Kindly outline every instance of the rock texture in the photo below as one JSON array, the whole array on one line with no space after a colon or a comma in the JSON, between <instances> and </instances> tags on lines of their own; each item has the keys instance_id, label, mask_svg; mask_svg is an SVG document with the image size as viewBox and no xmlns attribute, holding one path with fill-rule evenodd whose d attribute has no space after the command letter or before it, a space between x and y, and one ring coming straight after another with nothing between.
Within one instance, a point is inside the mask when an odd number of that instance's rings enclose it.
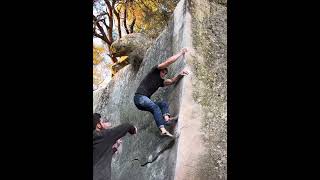
<instances>
[{"instance_id":1,"label":"rock texture","mask_svg":"<svg viewBox=\"0 0 320 180\"><path fill-rule=\"evenodd\" d=\"M111 45L110 49L113 55L117 57L124 56L128 56L129 63L133 65L137 71L143 59L147 49L151 46L152 42L150 38L149 39L146 35L139 33L133 33L124 36L121 38L117 40Z\"/></svg>"},{"instance_id":2,"label":"rock texture","mask_svg":"<svg viewBox=\"0 0 320 180\"><path fill-rule=\"evenodd\" d=\"M105 88L94 92L94 101L93 111L101 113L105 117L110 119L115 126L125 122L130 122L136 125L139 130L138 134L133 136L128 135L123 138L123 146L118 154L114 156L112 167L112 180L125 180L129 179L136 180L204 180L227 179L227 167L226 163L227 153L227 51L227 13L226 1L200 0L181 0L176 7L174 14L167 27L144 54L143 59L137 69L131 63L120 70ZM179 119L177 127L170 129L178 138L161 137L151 114L147 112L139 111L135 106L133 102L134 93L142 79L151 68L179 51L183 47L190 48L190 53L180 59L170 67L168 77L173 77L185 67L192 72L175 85L159 89L151 98L155 100L168 100L170 107L170 112L175 115L179 113Z\"/></svg>"},{"instance_id":3,"label":"rock texture","mask_svg":"<svg viewBox=\"0 0 320 180\"><path fill-rule=\"evenodd\" d=\"M195 175L195 178L188 177L187 179L198 179L202 180L213 179L227 179L227 13L226 0L203 0L199 1L195 0L191 0L189 3L190 16L192 17L192 43L196 53L190 60L188 64L192 67L194 74L193 74L190 87L193 87L192 96L193 101L200 106L201 112L198 116L201 120L201 126L199 131L203 133L201 143L204 147L204 151L197 158L197 164L192 171Z\"/></svg>"}]
</instances>

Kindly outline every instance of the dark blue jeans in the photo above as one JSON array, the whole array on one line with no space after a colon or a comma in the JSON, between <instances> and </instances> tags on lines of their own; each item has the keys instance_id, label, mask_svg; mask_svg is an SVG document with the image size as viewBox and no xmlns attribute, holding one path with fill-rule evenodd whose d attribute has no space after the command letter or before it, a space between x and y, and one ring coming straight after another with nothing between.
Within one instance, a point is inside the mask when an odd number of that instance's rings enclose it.
<instances>
[{"instance_id":1,"label":"dark blue jeans","mask_svg":"<svg viewBox=\"0 0 320 180\"><path fill-rule=\"evenodd\" d=\"M166 123L164 119L165 114L170 116L169 112L169 108L168 103L164 101L158 102L154 102L151 100L146 96L135 94L134 98L134 102L136 106L139 110L151 112L153 115L156 123L159 128L164 127L164 126Z\"/></svg>"}]
</instances>

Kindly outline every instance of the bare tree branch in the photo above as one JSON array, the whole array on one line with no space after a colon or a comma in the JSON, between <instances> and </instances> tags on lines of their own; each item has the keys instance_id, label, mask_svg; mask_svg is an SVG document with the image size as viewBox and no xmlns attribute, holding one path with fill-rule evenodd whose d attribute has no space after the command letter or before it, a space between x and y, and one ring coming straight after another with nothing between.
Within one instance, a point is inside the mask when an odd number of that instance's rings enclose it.
<instances>
[{"instance_id":1,"label":"bare tree branch","mask_svg":"<svg viewBox=\"0 0 320 180\"><path fill-rule=\"evenodd\" d=\"M109 27L111 28L108 28L108 34L110 42L113 42L112 32L113 30L113 10L111 5L109 1L110 0L104 0L107 5L108 11L110 16L109 17Z\"/></svg>"},{"instance_id":2,"label":"bare tree branch","mask_svg":"<svg viewBox=\"0 0 320 180\"><path fill-rule=\"evenodd\" d=\"M112 9L112 7L109 0L104 0L105 4L106 3L108 10ZM111 14L111 12L109 11L110 16Z\"/></svg>"},{"instance_id":3,"label":"bare tree branch","mask_svg":"<svg viewBox=\"0 0 320 180\"><path fill-rule=\"evenodd\" d=\"M103 36L99 34L94 30L93 29L93 34L94 36L99 38L101 39L105 38Z\"/></svg>"},{"instance_id":4,"label":"bare tree branch","mask_svg":"<svg viewBox=\"0 0 320 180\"><path fill-rule=\"evenodd\" d=\"M123 25L124 23L124 27L125 29L127 34L129 34L130 33L127 26L127 20L126 22L127 18L127 4L125 4L124 18Z\"/></svg>"},{"instance_id":5,"label":"bare tree branch","mask_svg":"<svg viewBox=\"0 0 320 180\"><path fill-rule=\"evenodd\" d=\"M119 60L115 59L117 58L109 54L106 54L112 59L113 63L115 63Z\"/></svg>"},{"instance_id":6,"label":"bare tree branch","mask_svg":"<svg viewBox=\"0 0 320 180\"><path fill-rule=\"evenodd\" d=\"M95 17L99 18L105 15L108 15L108 13L104 11L103 12Z\"/></svg>"},{"instance_id":7,"label":"bare tree branch","mask_svg":"<svg viewBox=\"0 0 320 180\"><path fill-rule=\"evenodd\" d=\"M135 25L136 17L134 17L134 19L132 23L130 25L130 33L133 33L134 25Z\"/></svg>"},{"instance_id":8,"label":"bare tree branch","mask_svg":"<svg viewBox=\"0 0 320 180\"><path fill-rule=\"evenodd\" d=\"M98 23L98 22L102 21L104 25L104 27L105 25L107 29L110 28L106 23L105 20L105 18L100 19L93 22L95 27Z\"/></svg>"},{"instance_id":9,"label":"bare tree branch","mask_svg":"<svg viewBox=\"0 0 320 180\"><path fill-rule=\"evenodd\" d=\"M108 39L105 39L107 38L97 32L96 33L96 29L93 29L93 36L94 36L101 39L102 40L108 43Z\"/></svg>"},{"instance_id":10,"label":"bare tree branch","mask_svg":"<svg viewBox=\"0 0 320 180\"><path fill-rule=\"evenodd\" d=\"M96 17L93 15L93 20L97 22L96 24L99 30L102 35L102 38L101 37L101 35L100 35L94 31L94 34L98 37L100 38L108 44L109 45L111 45L112 41L109 40L111 39L108 39L105 32L104 31L104 30L99 23Z\"/></svg>"},{"instance_id":11,"label":"bare tree branch","mask_svg":"<svg viewBox=\"0 0 320 180\"><path fill-rule=\"evenodd\" d=\"M112 0L112 8L113 10L115 6L115 2L118 0Z\"/></svg>"},{"instance_id":12,"label":"bare tree branch","mask_svg":"<svg viewBox=\"0 0 320 180\"><path fill-rule=\"evenodd\" d=\"M116 16L117 20L118 28L119 39L120 38L122 37L121 32L121 26L120 17L119 13L115 10L114 12Z\"/></svg>"},{"instance_id":13,"label":"bare tree branch","mask_svg":"<svg viewBox=\"0 0 320 180\"><path fill-rule=\"evenodd\" d=\"M130 33L133 33L133 29L135 24L136 18L134 9L132 3L131 6L130 6L133 18L134 18L132 22L129 26L130 30Z\"/></svg>"},{"instance_id":14,"label":"bare tree branch","mask_svg":"<svg viewBox=\"0 0 320 180\"><path fill-rule=\"evenodd\" d=\"M103 19L103 23L106 27L108 30L110 28L106 23L105 19Z\"/></svg>"}]
</instances>

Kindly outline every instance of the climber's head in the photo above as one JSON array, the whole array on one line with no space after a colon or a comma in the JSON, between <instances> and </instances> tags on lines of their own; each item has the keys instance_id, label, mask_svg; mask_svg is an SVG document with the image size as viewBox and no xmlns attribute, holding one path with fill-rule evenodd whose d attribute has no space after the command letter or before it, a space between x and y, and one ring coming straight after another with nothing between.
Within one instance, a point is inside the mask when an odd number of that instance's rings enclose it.
<instances>
[{"instance_id":1,"label":"climber's head","mask_svg":"<svg viewBox=\"0 0 320 180\"><path fill-rule=\"evenodd\" d=\"M111 125L110 121L104 118L101 118L101 115L98 113L94 113L93 116L93 130L95 130L95 129L99 131L99 130L111 128L112 125Z\"/></svg>"},{"instance_id":2,"label":"climber's head","mask_svg":"<svg viewBox=\"0 0 320 180\"><path fill-rule=\"evenodd\" d=\"M168 68L163 68L165 69L160 69L160 76L163 80L164 78L168 72Z\"/></svg>"}]
</instances>

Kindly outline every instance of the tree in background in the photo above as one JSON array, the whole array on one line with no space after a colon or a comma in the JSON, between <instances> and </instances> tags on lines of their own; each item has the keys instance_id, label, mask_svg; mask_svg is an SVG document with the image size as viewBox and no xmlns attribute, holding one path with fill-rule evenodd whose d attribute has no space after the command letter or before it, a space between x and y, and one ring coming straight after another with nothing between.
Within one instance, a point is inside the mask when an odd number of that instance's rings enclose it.
<instances>
[{"instance_id":1,"label":"tree in background","mask_svg":"<svg viewBox=\"0 0 320 180\"><path fill-rule=\"evenodd\" d=\"M114 64L118 63L118 59L111 54L109 50L112 43L124 35L136 32L143 33L149 36L150 38L155 39L165 27L175 7L179 0L93 0L93 38L99 38L107 45L104 47L93 46L93 64L96 65L100 63L105 55L109 56ZM96 78L95 82L101 81L100 79ZM97 74L95 70L93 74ZM124 58L121 57L119 60Z\"/></svg>"},{"instance_id":2,"label":"tree in background","mask_svg":"<svg viewBox=\"0 0 320 180\"><path fill-rule=\"evenodd\" d=\"M156 38L166 25L166 24L170 17L178 1L176 0L93 0L93 36L99 38L105 42L109 48L114 41L122 37L124 33L129 34L135 32L141 32L146 34L153 39ZM117 62L117 59L110 54L108 54L111 58L113 62ZM115 28L114 26L118 26Z\"/></svg>"}]
</instances>

